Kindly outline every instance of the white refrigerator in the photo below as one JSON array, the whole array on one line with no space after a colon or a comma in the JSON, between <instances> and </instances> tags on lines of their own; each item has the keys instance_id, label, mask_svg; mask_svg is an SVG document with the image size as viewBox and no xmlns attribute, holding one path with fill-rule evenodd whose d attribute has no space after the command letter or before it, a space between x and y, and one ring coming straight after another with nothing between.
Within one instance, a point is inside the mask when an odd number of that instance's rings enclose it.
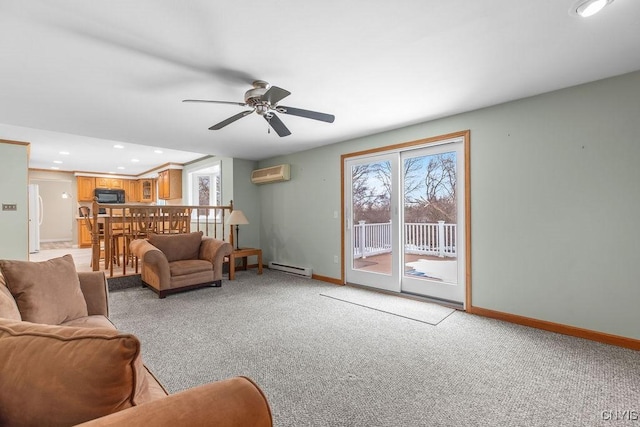
<instances>
[{"instance_id":1,"label":"white refrigerator","mask_svg":"<svg viewBox=\"0 0 640 427\"><path fill-rule=\"evenodd\" d=\"M39 187L35 184L28 185L29 221L29 253L37 253L40 249L40 228L43 218L43 205L41 196L39 194Z\"/></svg>"}]
</instances>

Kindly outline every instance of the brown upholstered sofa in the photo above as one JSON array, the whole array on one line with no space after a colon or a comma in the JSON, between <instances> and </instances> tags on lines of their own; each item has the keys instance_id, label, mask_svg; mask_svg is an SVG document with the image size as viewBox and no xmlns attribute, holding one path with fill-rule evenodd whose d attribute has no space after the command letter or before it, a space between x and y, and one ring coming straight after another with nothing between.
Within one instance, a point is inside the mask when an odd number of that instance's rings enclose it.
<instances>
[{"instance_id":1,"label":"brown upholstered sofa","mask_svg":"<svg viewBox=\"0 0 640 427\"><path fill-rule=\"evenodd\" d=\"M183 234L150 234L148 239L137 239L132 241L130 245L130 251L141 263L141 276L143 283L154 290L163 299L167 294L209 285L221 286L224 257L232 254L233 248L230 244L220 240L203 236L201 231Z\"/></svg>"},{"instance_id":2,"label":"brown upholstered sofa","mask_svg":"<svg viewBox=\"0 0 640 427\"><path fill-rule=\"evenodd\" d=\"M0 403L0 426L66 426L80 424L87 426L153 425L158 426L272 426L272 420L268 402L258 386L247 378L239 377L211 383L169 395L142 363L139 341L135 336L118 331L109 320L108 289L104 272L77 273L70 255L48 261L36 263L0 260Z\"/></svg>"}]
</instances>

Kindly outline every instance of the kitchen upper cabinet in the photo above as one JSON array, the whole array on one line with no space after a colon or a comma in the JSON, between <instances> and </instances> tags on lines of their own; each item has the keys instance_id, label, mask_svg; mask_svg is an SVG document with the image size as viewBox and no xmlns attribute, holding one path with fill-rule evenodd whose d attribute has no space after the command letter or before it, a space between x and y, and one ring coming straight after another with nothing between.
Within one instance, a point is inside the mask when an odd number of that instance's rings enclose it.
<instances>
[{"instance_id":1,"label":"kitchen upper cabinet","mask_svg":"<svg viewBox=\"0 0 640 427\"><path fill-rule=\"evenodd\" d=\"M95 179L94 177L77 176L77 184L78 202L92 202L94 198L94 190L96 186Z\"/></svg>"},{"instance_id":2,"label":"kitchen upper cabinet","mask_svg":"<svg viewBox=\"0 0 640 427\"><path fill-rule=\"evenodd\" d=\"M114 189L124 189L124 181L126 180L120 179L111 179L109 183L109 187L107 188Z\"/></svg>"},{"instance_id":3,"label":"kitchen upper cabinet","mask_svg":"<svg viewBox=\"0 0 640 427\"><path fill-rule=\"evenodd\" d=\"M155 201L155 179L142 179L138 181L137 189L138 193L138 199L137 201L145 203L151 203Z\"/></svg>"},{"instance_id":4,"label":"kitchen upper cabinet","mask_svg":"<svg viewBox=\"0 0 640 427\"><path fill-rule=\"evenodd\" d=\"M158 179L158 198L166 200L169 199L175 199L182 198L182 170L178 169L169 169L159 172Z\"/></svg>"},{"instance_id":5,"label":"kitchen upper cabinet","mask_svg":"<svg viewBox=\"0 0 640 427\"><path fill-rule=\"evenodd\" d=\"M105 177L99 177L77 176L77 183L78 202L92 202L94 199L94 191L96 188L107 189L121 189L125 191L125 199L126 203L152 203L156 201L156 179L124 179ZM170 194L179 199L181 193L181 181L177 187L180 191L177 196L172 195L174 190L170 190Z\"/></svg>"},{"instance_id":6,"label":"kitchen upper cabinet","mask_svg":"<svg viewBox=\"0 0 640 427\"><path fill-rule=\"evenodd\" d=\"M124 189L124 179L110 178L99 177L95 179L95 188L118 189Z\"/></svg>"},{"instance_id":7,"label":"kitchen upper cabinet","mask_svg":"<svg viewBox=\"0 0 640 427\"><path fill-rule=\"evenodd\" d=\"M123 180L123 182L125 193L126 202L129 203L138 202L140 201L138 180Z\"/></svg>"}]
</instances>

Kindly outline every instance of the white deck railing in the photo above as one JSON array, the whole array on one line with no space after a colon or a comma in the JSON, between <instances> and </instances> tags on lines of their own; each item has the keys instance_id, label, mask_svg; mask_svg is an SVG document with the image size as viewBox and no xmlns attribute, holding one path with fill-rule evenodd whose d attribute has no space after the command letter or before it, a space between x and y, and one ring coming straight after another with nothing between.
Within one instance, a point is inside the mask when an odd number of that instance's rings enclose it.
<instances>
[{"instance_id":1,"label":"white deck railing","mask_svg":"<svg viewBox=\"0 0 640 427\"><path fill-rule=\"evenodd\" d=\"M433 255L441 257L456 257L457 235L456 224L446 224L443 220L436 223L404 223L404 249L406 253L425 255ZM376 223L368 224L361 220L353 229L353 242L354 258L363 258L392 251L391 232L391 223Z\"/></svg>"}]
</instances>

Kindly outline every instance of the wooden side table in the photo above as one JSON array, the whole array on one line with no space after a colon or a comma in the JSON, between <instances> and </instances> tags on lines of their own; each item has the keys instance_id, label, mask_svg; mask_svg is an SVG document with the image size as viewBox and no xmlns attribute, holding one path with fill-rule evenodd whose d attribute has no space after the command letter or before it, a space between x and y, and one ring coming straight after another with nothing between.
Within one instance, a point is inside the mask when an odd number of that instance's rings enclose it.
<instances>
[{"instance_id":1,"label":"wooden side table","mask_svg":"<svg viewBox=\"0 0 640 427\"><path fill-rule=\"evenodd\" d=\"M241 258L242 260L242 265L241 270L247 270L247 257L252 256L257 256L258 268L257 266L258 271L257 274L262 274L263 265L262 264L262 250L257 248L242 248L240 249L234 249L229 258L229 280L234 280L236 267L235 262L236 259Z\"/></svg>"}]
</instances>

